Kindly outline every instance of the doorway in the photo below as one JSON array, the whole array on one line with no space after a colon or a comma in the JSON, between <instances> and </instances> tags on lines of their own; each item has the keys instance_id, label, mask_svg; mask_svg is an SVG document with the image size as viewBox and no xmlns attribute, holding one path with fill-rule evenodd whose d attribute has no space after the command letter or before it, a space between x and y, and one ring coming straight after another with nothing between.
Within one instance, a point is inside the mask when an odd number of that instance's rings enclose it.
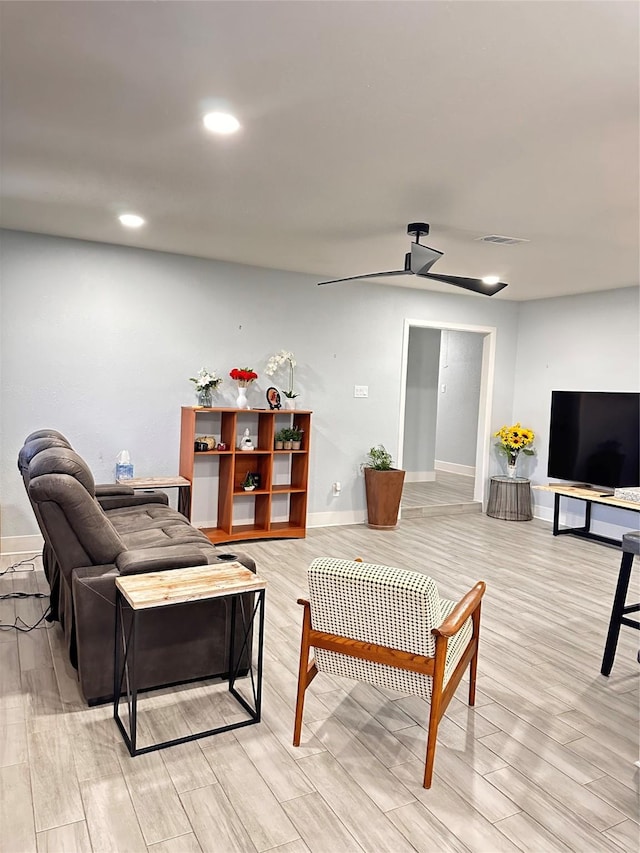
<instances>
[{"instance_id":1,"label":"doorway","mask_svg":"<svg viewBox=\"0 0 640 853\"><path fill-rule=\"evenodd\" d=\"M398 464L407 471L401 511L405 518L449 512L481 511L485 505L485 489L488 477L490 442L490 421L494 368L495 328L442 322L406 320L403 341L400 429Z\"/></svg>"}]
</instances>

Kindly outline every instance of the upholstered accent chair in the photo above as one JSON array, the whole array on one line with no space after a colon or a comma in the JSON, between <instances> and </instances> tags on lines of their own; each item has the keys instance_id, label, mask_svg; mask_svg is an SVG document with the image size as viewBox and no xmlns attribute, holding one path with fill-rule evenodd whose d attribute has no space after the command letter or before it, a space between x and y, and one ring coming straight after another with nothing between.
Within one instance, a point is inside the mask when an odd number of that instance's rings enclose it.
<instances>
[{"instance_id":1,"label":"upholstered accent chair","mask_svg":"<svg viewBox=\"0 0 640 853\"><path fill-rule=\"evenodd\" d=\"M435 582L425 574L392 567L328 558L315 559L308 570L309 600L299 599L304 608L293 744L300 744L305 691L318 672L326 672L417 695L430 701L424 788L431 788L438 725L466 669L470 667L469 704L474 706L481 605L486 583L480 581L457 603L440 597ZM311 646L316 654L309 660Z\"/></svg>"}]
</instances>

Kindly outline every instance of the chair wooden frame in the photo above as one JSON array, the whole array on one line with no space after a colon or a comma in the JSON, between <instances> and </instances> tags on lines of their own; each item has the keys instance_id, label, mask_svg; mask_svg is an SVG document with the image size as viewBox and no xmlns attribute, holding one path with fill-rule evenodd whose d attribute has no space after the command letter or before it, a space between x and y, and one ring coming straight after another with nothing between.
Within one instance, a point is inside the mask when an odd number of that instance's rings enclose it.
<instances>
[{"instance_id":1,"label":"chair wooden frame","mask_svg":"<svg viewBox=\"0 0 640 853\"><path fill-rule=\"evenodd\" d=\"M481 600L486 588L485 582L479 581L457 604L440 626L432 630L435 640L435 653L433 657L423 656L400 650L314 630L311 623L311 610L309 601L298 598L298 603L304 607L293 742L294 747L300 745L305 693L318 672L314 658L309 660L310 647L322 649L426 675L432 677L432 689L423 787L431 788L438 726L458 686L466 668L470 665L469 706L475 705L478 648L480 628ZM470 617L472 621L472 636L447 684L443 687L448 640L458 632Z\"/></svg>"}]
</instances>

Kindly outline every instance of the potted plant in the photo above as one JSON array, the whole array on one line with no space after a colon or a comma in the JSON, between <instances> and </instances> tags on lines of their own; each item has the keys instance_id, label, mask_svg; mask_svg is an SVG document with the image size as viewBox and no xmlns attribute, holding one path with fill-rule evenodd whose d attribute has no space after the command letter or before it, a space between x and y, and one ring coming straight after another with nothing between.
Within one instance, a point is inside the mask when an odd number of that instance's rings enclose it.
<instances>
[{"instance_id":1,"label":"potted plant","mask_svg":"<svg viewBox=\"0 0 640 853\"><path fill-rule=\"evenodd\" d=\"M288 409L296 409L296 399L299 395L294 391L294 369L296 365L295 355L289 351L282 350L270 358L265 369L267 375L272 376L279 371L282 366L288 364L288 389L283 391L285 398L285 407Z\"/></svg>"},{"instance_id":2,"label":"potted plant","mask_svg":"<svg viewBox=\"0 0 640 853\"><path fill-rule=\"evenodd\" d=\"M284 446L284 434L285 430L283 429L276 432L274 440L275 444L275 450L282 450Z\"/></svg>"},{"instance_id":3,"label":"potted plant","mask_svg":"<svg viewBox=\"0 0 640 853\"><path fill-rule=\"evenodd\" d=\"M303 434L303 430L295 425L294 425L292 429L290 430L292 446L292 450L300 450Z\"/></svg>"},{"instance_id":4,"label":"potted plant","mask_svg":"<svg viewBox=\"0 0 640 853\"><path fill-rule=\"evenodd\" d=\"M252 491L255 489L256 485L255 481L254 474L248 471L242 484L242 488L246 491Z\"/></svg>"},{"instance_id":5,"label":"potted plant","mask_svg":"<svg viewBox=\"0 0 640 853\"><path fill-rule=\"evenodd\" d=\"M292 450L292 436L293 430L290 428L284 428L281 430L283 441L283 446L284 450Z\"/></svg>"},{"instance_id":6,"label":"potted plant","mask_svg":"<svg viewBox=\"0 0 640 853\"><path fill-rule=\"evenodd\" d=\"M361 467L364 474L367 505L367 525L372 528L387 529L394 528L397 524L398 515L402 493L405 471L394 468L391 455L382 444L369 449L366 460Z\"/></svg>"}]
</instances>

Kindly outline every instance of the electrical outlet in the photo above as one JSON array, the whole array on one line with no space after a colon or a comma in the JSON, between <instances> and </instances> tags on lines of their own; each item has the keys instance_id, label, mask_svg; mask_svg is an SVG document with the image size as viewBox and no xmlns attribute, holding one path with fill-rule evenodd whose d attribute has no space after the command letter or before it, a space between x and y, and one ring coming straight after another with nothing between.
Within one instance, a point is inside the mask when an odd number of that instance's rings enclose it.
<instances>
[{"instance_id":1,"label":"electrical outlet","mask_svg":"<svg viewBox=\"0 0 640 853\"><path fill-rule=\"evenodd\" d=\"M354 398L368 398L368 386L362 385L354 385Z\"/></svg>"}]
</instances>

